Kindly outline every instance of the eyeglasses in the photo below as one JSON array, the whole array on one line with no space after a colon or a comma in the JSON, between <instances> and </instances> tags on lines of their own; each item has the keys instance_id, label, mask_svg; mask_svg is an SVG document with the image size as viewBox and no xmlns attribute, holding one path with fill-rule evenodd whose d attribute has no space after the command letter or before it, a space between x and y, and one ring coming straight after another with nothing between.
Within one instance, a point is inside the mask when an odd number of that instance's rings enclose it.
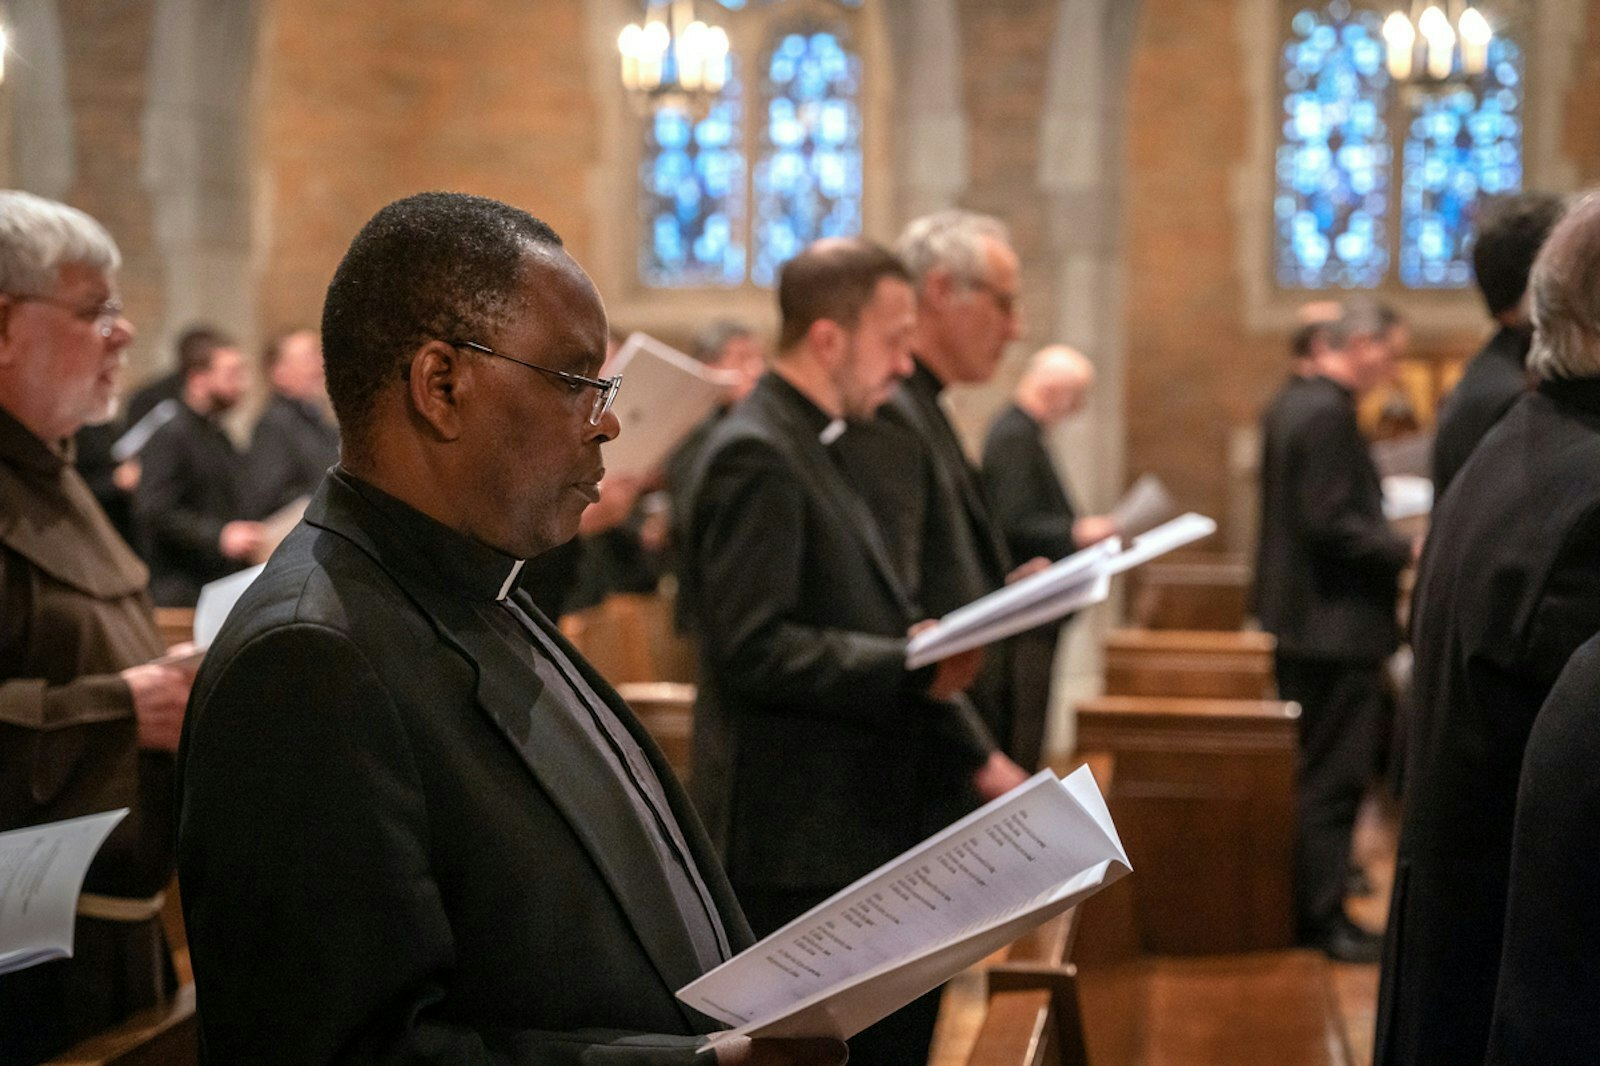
<instances>
[{"instance_id":1,"label":"eyeglasses","mask_svg":"<svg viewBox=\"0 0 1600 1066\"><path fill-rule=\"evenodd\" d=\"M583 388L596 389L596 395L588 417L589 425L598 425L612 405L622 382L621 375L600 379L551 369L500 353L484 345L469 341L447 341L451 346L473 350L510 361L564 381L574 393Z\"/></svg>"},{"instance_id":2,"label":"eyeglasses","mask_svg":"<svg viewBox=\"0 0 1600 1066\"><path fill-rule=\"evenodd\" d=\"M984 292L993 298L999 311L1006 317L1012 317L1015 313L1019 298L1018 294L1005 291L986 281L974 278L967 278L964 283L968 289Z\"/></svg>"},{"instance_id":3,"label":"eyeglasses","mask_svg":"<svg viewBox=\"0 0 1600 1066\"><path fill-rule=\"evenodd\" d=\"M80 321L93 324L103 339L109 339L123 313L123 306L120 300L113 298L92 307L86 307L51 296L31 294L13 294L12 298L16 303L32 302L48 304L65 310Z\"/></svg>"}]
</instances>

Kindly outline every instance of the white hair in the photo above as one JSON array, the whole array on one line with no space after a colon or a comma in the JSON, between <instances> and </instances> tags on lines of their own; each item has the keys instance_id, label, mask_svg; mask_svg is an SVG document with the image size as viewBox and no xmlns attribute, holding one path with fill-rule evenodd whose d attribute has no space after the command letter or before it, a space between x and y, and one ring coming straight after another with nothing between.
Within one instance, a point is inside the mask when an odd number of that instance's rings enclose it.
<instances>
[{"instance_id":1,"label":"white hair","mask_svg":"<svg viewBox=\"0 0 1600 1066\"><path fill-rule=\"evenodd\" d=\"M57 284L61 267L70 263L104 271L117 270L122 259L113 238L97 221L78 209L22 191L0 189L0 292L16 295L39 295L47 292Z\"/></svg>"},{"instance_id":2,"label":"white hair","mask_svg":"<svg viewBox=\"0 0 1600 1066\"><path fill-rule=\"evenodd\" d=\"M1009 247L1011 243L1008 228L998 218L959 209L949 209L920 217L908 224L897 242L896 253L910 272L919 289L929 271L941 268L964 280L984 280L987 272L984 254L986 240L993 240Z\"/></svg>"},{"instance_id":3,"label":"white hair","mask_svg":"<svg viewBox=\"0 0 1600 1066\"><path fill-rule=\"evenodd\" d=\"M1529 281L1535 335L1527 366L1541 379L1600 377L1600 195L1590 193L1574 206L1554 228L1535 261Z\"/></svg>"}]
</instances>

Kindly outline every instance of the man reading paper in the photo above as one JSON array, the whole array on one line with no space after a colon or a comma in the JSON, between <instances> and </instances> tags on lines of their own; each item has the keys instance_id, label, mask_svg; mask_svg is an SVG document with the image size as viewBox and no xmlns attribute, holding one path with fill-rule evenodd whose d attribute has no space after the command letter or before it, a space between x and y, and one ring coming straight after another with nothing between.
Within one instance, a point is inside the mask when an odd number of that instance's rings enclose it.
<instances>
[{"instance_id":1,"label":"man reading paper","mask_svg":"<svg viewBox=\"0 0 1600 1066\"><path fill-rule=\"evenodd\" d=\"M517 208L475 197L434 192L384 207L357 236L329 286L322 319L327 381L342 433L341 461L212 644L198 679L180 755L180 867L205 1049L213 1063L367 1062L693 1064L714 1022L677 1002L674 991L750 942L749 931L699 824L657 749L611 687L567 644L518 583L524 560L572 537L603 476L601 445L619 432L610 408L619 381L596 378L605 355L606 315L593 285L548 226ZM839 1042L744 1042L716 1048L714 1063L839 1063Z\"/></svg>"},{"instance_id":2,"label":"man reading paper","mask_svg":"<svg viewBox=\"0 0 1600 1066\"><path fill-rule=\"evenodd\" d=\"M912 370L910 347L915 301L907 271L892 254L865 241L834 239L813 244L784 266L779 279L780 352L774 368L713 432L694 479L683 583L702 639L702 680L695 718L695 786L702 811L726 857L731 877L758 935L771 932L962 814L951 801L998 796L1025 777L996 747L975 711L947 699L972 682L979 656L973 651L913 672L905 667L907 630L923 615L879 526L838 465L833 450L849 419L867 419ZM934 991L850 1041L855 1060L872 1064L925 1063L938 1001ZM917 456L915 440L905 438L906 455Z\"/></svg>"}]
</instances>

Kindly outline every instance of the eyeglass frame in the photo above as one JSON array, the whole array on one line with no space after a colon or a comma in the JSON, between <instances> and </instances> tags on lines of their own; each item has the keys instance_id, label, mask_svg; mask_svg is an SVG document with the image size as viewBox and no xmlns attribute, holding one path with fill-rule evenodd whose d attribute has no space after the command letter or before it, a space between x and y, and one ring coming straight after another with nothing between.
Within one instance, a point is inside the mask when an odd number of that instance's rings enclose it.
<instances>
[{"instance_id":1,"label":"eyeglass frame","mask_svg":"<svg viewBox=\"0 0 1600 1066\"><path fill-rule=\"evenodd\" d=\"M56 297L40 294L8 294L15 303L33 302L47 304L67 311L80 321L94 325L102 339L109 339L115 330L117 323L123 316L124 307L120 299L110 298L93 308L85 308L73 302Z\"/></svg>"},{"instance_id":2,"label":"eyeglass frame","mask_svg":"<svg viewBox=\"0 0 1600 1066\"><path fill-rule=\"evenodd\" d=\"M622 382L622 374L607 378L595 378L545 367L498 352L485 345L473 341L449 340L451 346L475 351L509 361L565 381L570 385L588 387L598 391L587 421L592 426L598 426L613 404Z\"/></svg>"},{"instance_id":3,"label":"eyeglass frame","mask_svg":"<svg viewBox=\"0 0 1600 1066\"><path fill-rule=\"evenodd\" d=\"M982 279L969 277L962 279L962 284L969 290L983 291L994 299L998 310L1006 317L1011 317L1016 314L1021 297L1021 293L1013 292L1008 293L992 283Z\"/></svg>"}]
</instances>

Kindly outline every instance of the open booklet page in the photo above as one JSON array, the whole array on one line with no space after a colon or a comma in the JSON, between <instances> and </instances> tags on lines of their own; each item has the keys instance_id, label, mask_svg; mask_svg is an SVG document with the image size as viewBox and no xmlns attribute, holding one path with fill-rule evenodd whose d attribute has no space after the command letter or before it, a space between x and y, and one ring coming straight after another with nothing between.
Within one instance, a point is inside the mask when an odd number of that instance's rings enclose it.
<instances>
[{"instance_id":1,"label":"open booklet page","mask_svg":"<svg viewBox=\"0 0 1600 1066\"><path fill-rule=\"evenodd\" d=\"M911 669L1018 634L1104 600L1109 593L1109 578L1215 532L1215 521L1191 512L1149 530L1126 544L1114 537L1057 562L1045 570L985 596L949 614L907 642L907 666Z\"/></svg>"},{"instance_id":2,"label":"open booklet page","mask_svg":"<svg viewBox=\"0 0 1600 1066\"><path fill-rule=\"evenodd\" d=\"M1047 770L853 884L740 955L679 990L678 997L696 1009L736 1028L721 1036L850 1037L1038 925L1130 872L1129 863L1103 801L1086 766L1062 780Z\"/></svg>"},{"instance_id":3,"label":"open booklet page","mask_svg":"<svg viewBox=\"0 0 1600 1066\"><path fill-rule=\"evenodd\" d=\"M1174 517L1179 512L1176 503L1162 481L1154 475L1147 473L1138 478L1110 512L1118 530L1124 538L1135 537Z\"/></svg>"},{"instance_id":4,"label":"open booklet page","mask_svg":"<svg viewBox=\"0 0 1600 1066\"><path fill-rule=\"evenodd\" d=\"M126 807L114 811L0 833L0 974L72 954L76 905L88 866L109 833L129 812Z\"/></svg>"},{"instance_id":5,"label":"open booklet page","mask_svg":"<svg viewBox=\"0 0 1600 1066\"><path fill-rule=\"evenodd\" d=\"M726 386L738 376L713 369L643 333L633 333L623 344L604 373L625 377L612 407L623 429L619 437L605 446L604 458L608 474L644 478L661 467L677 445L716 405Z\"/></svg>"}]
</instances>

